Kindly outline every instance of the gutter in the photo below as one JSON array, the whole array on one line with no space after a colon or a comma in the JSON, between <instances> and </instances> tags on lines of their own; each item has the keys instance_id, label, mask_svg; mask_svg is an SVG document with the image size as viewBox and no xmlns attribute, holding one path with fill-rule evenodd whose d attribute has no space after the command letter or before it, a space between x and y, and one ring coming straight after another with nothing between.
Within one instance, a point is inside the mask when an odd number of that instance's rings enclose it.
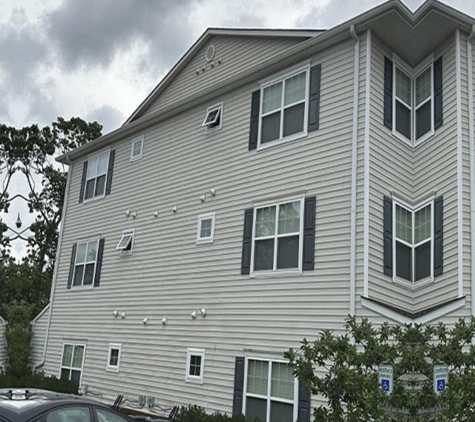
<instances>
[{"instance_id":1,"label":"gutter","mask_svg":"<svg viewBox=\"0 0 475 422\"><path fill-rule=\"evenodd\" d=\"M54 296L56 283L58 275L59 261L61 251L63 234L65 225L66 207L67 209L70 186L72 177L72 169L73 168L69 167L66 186L61 220L61 224L58 241L58 247L56 255L56 260L53 273L49 304L48 303L49 308L48 319L46 328L43 352L41 362L35 366L35 370L41 368L44 364L46 359L46 355L49 337L49 333L51 324L53 305Z\"/></svg>"},{"instance_id":2,"label":"gutter","mask_svg":"<svg viewBox=\"0 0 475 422\"><path fill-rule=\"evenodd\" d=\"M356 213L357 191L357 171L358 135L358 107L359 93L360 41L356 33L355 26L351 24L350 31L350 35L355 41L354 72L353 103L353 119L352 142L352 159L351 182L351 206L350 229L350 315L354 316L356 312L356 225Z\"/></svg>"},{"instance_id":3,"label":"gutter","mask_svg":"<svg viewBox=\"0 0 475 422\"><path fill-rule=\"evenodd\" d=\"M469 136L469 144L470 194L470 216L471 238L471 310L472 315L475 316L475 242L475 153L474 130L474 101L473 78L472 40L475 35L475 25L473 25L472 30L467 40L468 93L468 114Z\"/></svg>"}]
</instances>

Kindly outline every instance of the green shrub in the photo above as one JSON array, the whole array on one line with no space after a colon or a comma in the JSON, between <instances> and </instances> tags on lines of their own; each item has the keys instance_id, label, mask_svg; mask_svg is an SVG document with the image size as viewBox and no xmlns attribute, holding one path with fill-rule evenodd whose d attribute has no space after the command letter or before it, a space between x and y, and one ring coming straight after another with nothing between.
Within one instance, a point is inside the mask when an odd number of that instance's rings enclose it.
<instances>
[{"instance_id":1,"label":"green shrub","mask_svg":"<svg viewBox=\"0 0 475 422\"><path fill-rule=\"evenodd\" d=\"M42 373L37 373L20 377L15 376L7 373L7 374L0 375L0 388L15 388L38 389L42 389L61 393L78 394L78 388L77 384L71 381L63 380L57 378L53 376L46 376Z\"/></svg>"},{"instance_id":2,"label":"green shrub","mask_svg":"<svg viewBox=\"0 0 475 422\"><path fill-rule=\"evenodd\" d=\"M205 409L199 406L195 405L188 405L190 406L180 408L175 419L175 422L248 422L246 418L242 415L228 415L223 413L211 414L206 413ZM257 419L252 422L259 422L259 420Z\"/></svg>"}]
</instances>

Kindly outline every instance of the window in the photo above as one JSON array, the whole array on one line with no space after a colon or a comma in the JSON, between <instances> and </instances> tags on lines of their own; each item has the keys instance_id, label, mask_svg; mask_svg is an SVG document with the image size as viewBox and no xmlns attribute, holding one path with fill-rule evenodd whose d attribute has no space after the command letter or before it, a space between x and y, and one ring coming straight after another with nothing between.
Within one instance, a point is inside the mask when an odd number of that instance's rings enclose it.
<instances>
[{"instance_id":1,"label":"window","mask_svg":"<svg viewBox=\"0 0 475 422\"><path fill-rule=\"evenodd\" d=\"M98 239L86 242L77 244L74 270L74 274L72 286L74 287L91 286L93 285L96 267L98 246Z\"/></svg>"},{"instance_id":2,"label":"window","mask_svg":"<svg viewBox=\"0 0 475 422\"><path fill-rule=\"evenodd\" d=\"M103 409L96 407L97 418L98 422L128 422L129 420L119 415Z\"/></svg>"},{"instance_id":3,"label":"window","mask_svg":"<svg viewBox=\"0 0 475 422\"><path fill-rule=\"evenodd\" d=\"M279 80L266 84L261 87L261 102L260 125L259 145L262 145L284 139L289 140L297 138L306 135L308 99L308 69L304 71L299 71Z\"/></svg>"},{"instance_id":4,"label":"window","mask_svg":"<svg viewBox=\"0 0 475 422\"><path fill-rule=\"evenodd\" d=\"M188 382L203 384L205 354L205 350L201 349L188 349L187 356L187 370L185 379L187 383Z\"/></svg>"},{"instance_id":5,"label":"window","mask_svg":"<svg viewBox=\"0 0 475 422\"><path fill-rule=\"evenodd\" d=\"M298 386L297 382L292 373L292 369L284 362L268 360L263 360L255 358L249 358L247 361L247 374L245 382L244 413L249 421L257 418L262 421L271 422L294 422L297 418L297 402Z\"/></svg>"},{"instance_id":6,"label":"window","mask_svg":"<svg viewBox=\"0 0 475 422\"><path fill-rule=\"evenodd\" d=\"M49 413L46 418L46 422L64 422L68 421L81 422L91 422L92 420L89 408L81 406L69 406L54 410Z\"/></svg>"},{"instance_id":7,"label":"window","mask_svg":"<svg viewBox=\"0 0 475 422\"><path fill-rule=\"evenodd\" d=\"M252 266L253 272L264 272L296 270L301 271L302 238L303 222L303 198L294 200L270 205L256 207L254 214Z\"/></svg>"},{"instance_id":8,"label":"window","mask_svg":"<svg viewBox=\"0 0 475 422\"><path fill-rule=\"evenodd\" d=\"M144 137L142 136L133 140L132 139L131 154L131 161L139 160L142 156L143 149Z\"/></svg>"},{"instance_id":9,"label":"window","mask_svg":"<svg viewBox=\"0 0 475 422\"><path fill-rule=\"evenodd\" d=\"M433 201L427 202L414 209L412 209L398 201L393 201L393 231L395 234L393 248L393 256L395 272L395 276L400 279L415 283L433 277L433 239L434 235L433 230L434 226L433 221Z\"/></svg>"},{"instance_id":10,"label":"window","mask_svg":"<svg viewBox=\"0 0 475 422\"><path fill-rule=\"evenodd\" d=\"M79 385L81 384L82 372L84 359L85 345L81 344L64 344L63 349L62 361L61 365L60 378L64 380L69 380L74 382Z\"/></svg>"},{"instance_id":11,"label":"window","mask_svg":"<svg viewBox=\"0 0 475 422\"><path fill-rule=\"evenodd\" d=\"M132 253L133 244L134 236L134 230L125 230L127 231L123 231L122 236L116 248L116 249L121 251L124 253Z\"/></svg>"},{"instance_id":12,"label":"window","mask_svg":"<svg viewBox=\"0 0 475 422\"><path fill-rule=\"evenodd\" d=\"M412 146L415 146L434 133L434 103L433 99L434 93L433 63L431 58L429 66L426 62L420 71L420 67L414 71L407 66L395 62L393 69L393 91L394 89L393 102L394 124L393 129L393 133Z\"/></svg>"},{"instance_id":13,"label":"window","mask_svg":"<svg viewBox=\"0 0 475 422\"><path fill-rule=\"evenodd\" d=\"M205 118L203 122L202 126L208 129L216 128L217 129L221 129L222 125L222 119L223 103L219 103L208 108Z\"/></svg>"},{"instance_id":14,"label":"window","mask_svg":"<svg viewBox=\"0 0 475 422\"><path fill-rule=\"evenodd\" d=\"M211 213L209 214L205 214L198 217L197 241L198 244L205 243L212 243L214 238L215 224L215 213Z\"/></svg>"},{"instance_id":15,"label":"window","mask_svg":"<svg viewBox=\"0 0 475 422\"><path fill-rule=\"evenodd\" d=\"M103 197L105 194L106 180L108 168L110 151L107 151L89 158L87 166L86 180L85 195L84 199L86 200L98 197Z\"/></svg>"},{"instance_id":16,"label":"window","mask_svg":"<svg viewBox=\"0 0 475 422\"><path fill-rule=\"evenodd\" d=\"M119 372L120 359L121 355L121 349L122 345L121 344L117 344L111 343L110 345L109 343L109 348L107 364L106 370L109 372Z\"/></svg>"}]
</instances>

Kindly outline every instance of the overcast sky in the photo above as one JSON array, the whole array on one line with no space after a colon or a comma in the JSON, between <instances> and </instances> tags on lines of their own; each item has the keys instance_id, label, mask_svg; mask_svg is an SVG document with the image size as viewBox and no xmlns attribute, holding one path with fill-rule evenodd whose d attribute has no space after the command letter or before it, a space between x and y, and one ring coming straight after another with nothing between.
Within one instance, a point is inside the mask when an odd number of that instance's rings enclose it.
<instances>
[{"instance_id":1,"label":"overcast sky","mask_svg":"<svg viewBox=\"0 0 475 422\"><path fill-rule=\"evenodd\" d=\"M59 116L67 117L78 116L88 120L96 120L104 125L104 133L117 128L135 109L166 73L200 35L209 27L329 28L383 2L383 0L237 0L233 1L213 0L0 0L0 122L20 127L34 123L48 125ZM31 220L23 203L13 203L9 217L2 216L12 224L19 210L26 226ZM471 15L475 15L475 0L446 0L445 2ZM21 179L16 178L12 187L12 195L25 189ZM414 11L424 0L405 0L406 5ZM19 257L24 251L24 246L18 243L14 247L14 254Z\"/></svg>"}]
</instances>

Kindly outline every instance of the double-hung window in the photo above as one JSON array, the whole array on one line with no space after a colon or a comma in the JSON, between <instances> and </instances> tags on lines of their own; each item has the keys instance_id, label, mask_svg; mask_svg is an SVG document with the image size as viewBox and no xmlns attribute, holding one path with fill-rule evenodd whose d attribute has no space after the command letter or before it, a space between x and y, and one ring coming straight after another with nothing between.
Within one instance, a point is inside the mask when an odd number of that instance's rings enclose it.
<instances>
[{"instance_id":1,"label":"double-hung window","mask_svg":"<svg viewBox=\"0 0 475 422\"><path fill-rule=\"evenodd\" d=\"M98 197L101 197L105 195L105 191L110 152L107 151L89 158L87 165L87 169L85 191L84 199L86 200Z\"/></svg>"},{"instance_id":2,"label":"double-hung window","mask_svg":"<svg viewBox=\"0 0 475 422\"><path fill-rule=\"evenodd\" d=\"M264 272L285 271L302 271L301 265L303 220L303 198L293 200L256 207L254 213L252 268L254 273Z\"/></svg>"},{"instance_id":3,"label":"double-hung window","mask_svg":"<svg viewBox=\"0 0 475 422\"><path fill-rule=\"evenodd\" d=\"M393 120L394 124L393 129L393 133L411 146L416 146L421 142L434 133L434 88L433 63L431 59L430 64L426 64L414 71L408 67L399 64L395 60L393 68L393 89L394 93L393 98Z\"/></svg>"},{"instance_id":4,"label":"double-hung window","mask_svg":"<svg viewBox=\"0 0 475 422\"><path fill-rule=\"evenodd\" d=\"M294 73L280 79L266 84L261 87L261 103L259 144L262 145L281 140L291 140L306 135L307 130L308 88L308 69Z\"/></svg>"},{"instance_id":5,"label":"double-hung window","mask_svg":"<svg viewBox=\"0 0 475 422\"><path fill-rule=\"evenodd\" d=\"M60 379L67 380L75 382L79 386L81 382L84 359L85 345L83 344L63 344L63 350L62 359L60 373Z\"/></svg>"},{"instance_id":6,"label":"double-hung window","mask_svg":"<svg viewBox=\"0 0 475 422\"><path fill-rule=\"evenodd\" d=\"M427 202L413 209L395 200L393 203L393 231L395 235L393 239L393 258L396 278L415 283L428 279L433 277L433 248L434 228L433 201Z\"/></svg>"},{"instance_id":7,"label":"double-hung window","mask_svg":"<svg viewBox=\"0 0 475 422\"><path fill-rule=\"evenodd\" d=\"M292 368L284 362L269 360L265 360L254 358L247 358L247 372L245 380L245 393L243 403L243 412L248 420L255 420L256 418L264 422L294 422L297 418L297 408L298 384L296 379L292 373Z\"/></svg>"},{"instance_id":8,"label":"double-hung window","mask_svg":"<svg viewBox=\"0 0 475 422\"><path fill-rule=\"evenodd\" d=\"M74 273L72 287L90 286L93 285L96 269L98 246L98 239L77 244L74 268Z\"/></svg>"}]
</instances>

